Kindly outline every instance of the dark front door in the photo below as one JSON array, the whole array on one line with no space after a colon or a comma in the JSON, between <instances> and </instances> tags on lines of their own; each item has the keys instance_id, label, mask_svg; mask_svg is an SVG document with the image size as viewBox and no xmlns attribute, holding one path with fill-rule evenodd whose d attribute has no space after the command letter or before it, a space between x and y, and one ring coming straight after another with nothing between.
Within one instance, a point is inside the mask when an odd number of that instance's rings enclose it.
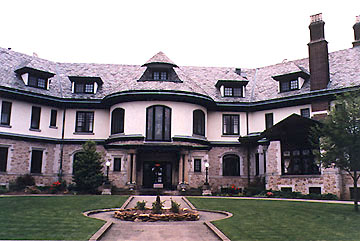
<instances>
[{"instance_id":1,"label":"dark front door","mask_svg":"<svg viewBox=\"0 0 360 241\"><path fill-rule=\"evenodd\" d=\"M172 166L170 162L144 161L143 172L143 187L148 188L160 187L167 188L171 188L172 172Z\"/></svg>"}]
</instances>

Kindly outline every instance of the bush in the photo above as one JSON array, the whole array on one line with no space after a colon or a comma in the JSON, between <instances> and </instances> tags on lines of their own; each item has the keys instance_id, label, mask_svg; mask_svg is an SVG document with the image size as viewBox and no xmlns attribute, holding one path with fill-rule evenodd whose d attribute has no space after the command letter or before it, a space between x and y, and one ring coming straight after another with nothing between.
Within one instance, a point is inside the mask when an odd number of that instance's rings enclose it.
<instances>
[{"instance_id":1,"label":"bush","mask_svg":"<svg viewBox=\"0 0 360 241\"><path fill-rule=\"evenodd\" d=\"M27 186L24 191L25 191L25 193L35 194L39 194L42 192L35 186Z\"/></svg>"},{"instance_id":2,"label":"bush","mask_svg":"<svg viewBox=\"0 0 360 241\"><path fill-rule=\"evenodd\" d=\"M8 192L8 189L4 186L0 186L0 194L3 194Z\"/></svg>"},{"instance_id":3,"label":"bush","mask_svg":"<svg viewBox=\"0 0 360 241\"><path fill-rule=\"evenodd\" d=\"M171 206L170 210L174 213L179 213L180 205L180 204L176 202L171 199Z\"/></svg>"},{"instance_id":4,"label":"bush","mask_svg":"<svg viewBox=\"0 0 360 241\"><path fill-rule=\"evenodd\" d=\"M27 175L20 176L16 178L15 182L10 182L9 185L9 189L12 191L22 191L28 186L33 186L35 185L35 181L33 177L29 174L25 174Z\"/></svg>"},{"instance_id":5,"label":"bush","mask_svg":"<svg viewBox=\"0 0 360 241\"><path fill-rule=\"evenodd\" d=\"M279 191L266 190L254 196L257 197L267 197L280 198L299 199L305 199L324 200L336 200L338 199L336 195L328 193L326 194L314 194L316 193L310 194L303 194L299 192Z\"/></svg>"},{"instance_id":6,"label":"bush","mask_svg":"<svg viewBox=\"0 0 360 241\"><path fill-rule=\"evenodd\" d=\"M163 206L163 202L160 201L160 196L157 196L156 199L156 201L152 203L152 212L155 214L161 214L162 212Z\"/></svg>"},{"instance_id":7,"label":"bush","mask_svg":"<svg viewBox=\"0 0 360 241\"><path fill-rule=\"evenodd\" d=\"M138 201L136 204L135 209L141 210L145 210L146 201L142 200L144 201Z\"/></svg>"}]
</instances>

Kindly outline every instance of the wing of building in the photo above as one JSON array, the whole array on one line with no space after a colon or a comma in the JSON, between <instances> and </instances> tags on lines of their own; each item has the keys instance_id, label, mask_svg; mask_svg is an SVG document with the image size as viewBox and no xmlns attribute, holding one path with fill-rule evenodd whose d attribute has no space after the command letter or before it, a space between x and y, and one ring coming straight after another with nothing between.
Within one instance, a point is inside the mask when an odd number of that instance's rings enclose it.
<instances>
[{"instance_id":1,"label":"wing of building","mask_svg":"<svg viewBox=\"0 0 360 241\"><path fill-rule=\"evenodd\" d=\"M199 67L179 66L160 51L142 65L89 64L83 63L59 63L15 52L9 49L0 48L0 104L1 112L0 135L0 185L7 185L18 176L30 173L34 176L37 185L49 185L58 179L59 175L70 183L72 179L73 162L86 140L96 140L98 150L102 152L103 158L111 163L109 177L112 184L120 188L151 189L155 187L171 190L197 188L203 185L207 176L213 192L234 185L242 190L257 182L264 182L267 189L279 190L284 189L306 193L332 193L345 198L349 197L352 184L345 174L336 169L322 169L316 163L307 137L309 128L326 115L335 94L351 91L360 86L360 20L354 25L355 37L352 48L329 53L324 35L324 23L320 15L313 15L310 26L309 58L292 61L254 69L219 67Z\"/></svg>"}]
</instances>

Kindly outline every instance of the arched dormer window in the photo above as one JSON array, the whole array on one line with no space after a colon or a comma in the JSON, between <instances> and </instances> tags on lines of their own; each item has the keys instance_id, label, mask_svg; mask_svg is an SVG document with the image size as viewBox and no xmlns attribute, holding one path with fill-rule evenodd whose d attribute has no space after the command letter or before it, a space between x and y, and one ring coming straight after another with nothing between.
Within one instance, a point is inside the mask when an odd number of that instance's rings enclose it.
<instances>
[{"instance_id":1,"label":"arched dormer window","mask_svg":"<svg viewBox=\"0 0 360 241\"><path fill-rule=\"evenodd\" d=\"M193 111L193 134L198 135L205 136L205 115L203 111L201 110L197 110Z\"/></svg>"},{"instance_id":2,"label":"arched dormer window","mask_svg":"<svg viewBox=\"0 0 360 241\"><path fill-rule=\"evenodd\" d=\"M111 135L120 133L124 133L124 116L125 110L121 108L117 108L113 110L111 116Z\"/></svg>"},{"instance_id":3,"label":"arched dormer window","mask_svg":"<svg viewBox=\"0 0 360 241\"><path fill-rule=\"evenodd\" d=\"M156 106L151 106L147 108L146 113L147 117L146 124L146 140L149 141L170 141L171 139L171 110L169 107L158 105L154 105Z\"/></svg>"},{"instance_id":4,"label":"arched dormer window","mask_svg":"<svg viewBox=\"0 0 360 241\"><path fill-rule=\"evenodd\" d=\"M238 155L232 154L228 154L224 156L223 157L223 176L240 176L240 159Z\"/></svg>"}]
</instances>

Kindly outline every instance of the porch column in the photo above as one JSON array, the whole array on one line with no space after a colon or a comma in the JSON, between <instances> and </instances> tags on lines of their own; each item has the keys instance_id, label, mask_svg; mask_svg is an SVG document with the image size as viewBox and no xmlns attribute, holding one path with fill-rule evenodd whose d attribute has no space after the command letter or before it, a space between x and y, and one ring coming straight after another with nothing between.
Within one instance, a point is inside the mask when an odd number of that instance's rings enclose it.
<instances>
[{"instance_id":1,"label":"porch column","mask_svg":"<svg viewBox=\"0 0 360 241\"><path fill-rule=\"evenodd\" d=\"M137 181L136 176L137 178L136 171L136 153L132 153L133 157L132 160L133 158L132 173L132 182L135 183L136 183L136 179Z\"/></svg>"},{"instance_id":2,"label":"porch column","mask_svg":"<svg viewBox=\"0 0 360 241\"><path fill-rule=\"evenodd\" d=\"M130 184L135 182L136 180L136 156L135 152L131 151L132 152L128 152L127 156L128 164L127 169L128 183Z\"/></svg>"},{"instance_id":3,"label":"porch column","mask_svg":"<svg viewBox=\"0 0 360 241\"><path fill-rule=\"evenodd\" d=\"M180 154L179 167L179 183L183 183L184 181L183 177L184 177L183 173L184 174L183 170L184 172L183 168L184 162L184 155L182 154Z\"/></svg>"},{"instance_id":4,"label":"porch column","mask_svg":"<svg viewBox=\"0 0 360 241\"><path fill-rule=\"evenodd\" d=\"M127 183L129 183L129 185L132 181L132 156L129 152L127 155Z\"/></svg>"},{"instance_id":5,"label":"porch column","mask_svg":"<svg viewBox=\"0 0 360 241\"><path fill-rule=\"evenodd\" d=\"M189 184L189 174L188 176L189 170L189 158L190 158L188 154L186 155L184 155L184 179L185 183Z\"/></svg>"}]
</instances>

